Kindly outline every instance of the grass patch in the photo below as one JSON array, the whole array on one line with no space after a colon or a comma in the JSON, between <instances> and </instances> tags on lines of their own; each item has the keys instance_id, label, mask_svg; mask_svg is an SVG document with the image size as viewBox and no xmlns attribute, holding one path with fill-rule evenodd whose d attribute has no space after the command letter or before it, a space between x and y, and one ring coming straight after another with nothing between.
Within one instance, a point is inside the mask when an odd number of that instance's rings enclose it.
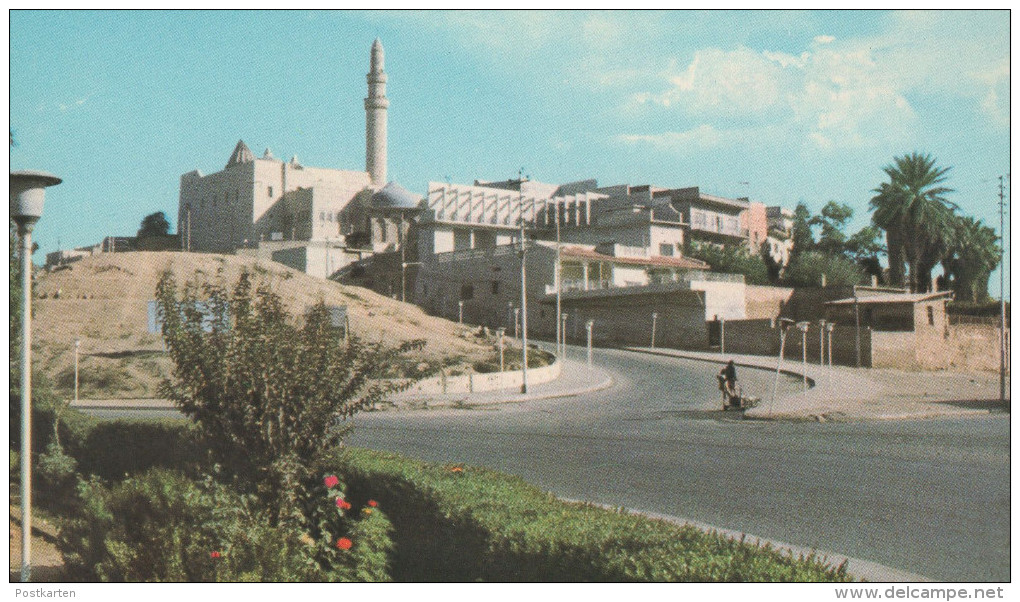
<instances>
[{"instance_id":1,"label":"grass patch","mask_svg":"<svg viewBox=\"0 0 1020 602\"><path fill-rule=\"evenodd\" d=\"M352 499L377 499L385 507L394 527L393 578L398 581L654 581L850 581L844 566L834 567L812 557L800 557L691 527L611 511L588 504L565 503L514 476L475 468L424 463L393 454L353 449L340 460Z\"/></svg>"}]
</instances>

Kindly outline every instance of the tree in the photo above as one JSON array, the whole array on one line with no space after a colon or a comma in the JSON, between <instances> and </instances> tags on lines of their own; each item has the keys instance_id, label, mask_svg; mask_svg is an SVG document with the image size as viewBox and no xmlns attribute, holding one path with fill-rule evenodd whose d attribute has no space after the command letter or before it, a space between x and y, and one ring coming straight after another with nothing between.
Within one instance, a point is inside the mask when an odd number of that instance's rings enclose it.
<instances>
[{"instance_id":1,"label":"tree","mask_svg":"<svg viewBox=\"0 0 1020 602\"><path fill-rule=\"evenodd\" d=\"M999 265L999 254L998 237L993 229L969 216L956 216L953 225L953 234L949 241L942 262L949 286L955 291L957 300L978 302L986 300L988 282L991 272Z\"/></svg>"},{"instance_id":2,"label":"tree","mask_svg":"<svg viewBox=\"0 0 1020 602\"><path fill-rule=\"evenodd\" d=\"M769 272L765 261L760 257L752 254L742 245L736 245L723 247L706 243L696 243L688 250L687 255L693 258L699 259L708 263L712 272L743 274L747 282L753 284L769 284Z\"/></svg>"},{"instance_id":3,"label":"tree","mask_svg":"<svg viewBox=\"0 0 1020 602\"><path fill-rule=\"evenodd\" d=\"M141 222L141 226L137 233L137 238L143 238L160 236L164 236L169 233L170 225L163 210L146 216Z\"/></svg>"},{"instance_id":4,"label":"tree","mask_svg":"<svg viewBox=\"0 0 1020 602\"><path fill-rule=\"evenodd\" d=\"M891 282L901 286L908 284L912 291L922 290L930 284L930 269L936 264L930 259L939 254L939 246L949 235L952 216L957 207L943 196L952 189L943 186L950 168L939 168L932 156L915 153L894 158L894 163L883 168L890 181L879 184L870 203L874 224L886 231ZM908 266L908 280L904 275L904 265Z\"/></svg>"},{"instance_id":5,"label":"tree","mask_svg":"<svg viewBox=\"0 0 1020 602\"><path fill-rule=\"evenodd\" d=\"M222 285L189 283L181 292L169 271L161 277L156 294L164 340L174 365L173 378L161 384L161 395L174 401L180 410L197 424L217 459L241 483L249 483L265 507L273 509L275 521L305 520L300 497L301 485L315 482L314 465L338 447L347 430L342 421L410 385L413 379L386 379L406 353L424 347L424 340L406 341L393 348L366 342L332 324L328 308L321 302L310 310L300 326L285 310L282 300L266 283L255 285L249 272L243 273L230 294Z\"/></svg>"},{"instance_id":6,"label":"tree","mask_svg":"<svg viewBox=\"0 0 1020 602\"><path fill-rule=\"evenodd\" d=\"M810 226L821 226L820 235L815 247L818 251L834 256L844 254L847 237L844 231L846 223L853 217L853 210L847 205L829 201L822 209L820 214L807 220Z\"/></svg>"},{"instance_id":7,"label":"tree","mask_svg":"<svg viewBox=\"0 0 1020 602\"><path fill-rule=\"evenodd\" d=\"M792 236L793 240L793 248L791 251L791 259L802 253L808 252L814 249L815 243L812 230L810 211L804 203L798 203L795 209L794 214L793 232Z\"/></svg>"},{"instance_id":8,"label":"tree","mask_svg":"<svg viewBox=\"0 0 1020 602\"><path fill-rule=\"evenodd\" d=\"M791 265L786 269L785 280L788 285L798 287L817 287L821 285L821 277L825 274L827 286L847 286L859 284L865 280L864 270L854 262L842 256L832 256L816 251L806 252L791 260Z\"/></svg>"}]
</instances>

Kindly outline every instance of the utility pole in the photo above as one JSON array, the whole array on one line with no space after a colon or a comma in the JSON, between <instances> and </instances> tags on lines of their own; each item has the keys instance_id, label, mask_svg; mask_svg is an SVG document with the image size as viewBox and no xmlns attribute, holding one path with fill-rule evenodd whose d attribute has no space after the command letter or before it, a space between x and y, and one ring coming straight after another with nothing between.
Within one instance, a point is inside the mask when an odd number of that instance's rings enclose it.
<instances>
[{"instance_id":1,"label":"utility pole","mask_svg":"<svg viewBox=\"0 0 1020 602\"><path fill-rule=\"evenodd\" d=\"M859 303L856 284L853 288L854 299L855 329L856 366L856 368L861 368L861 350L860 327L860 318Z\"/></svg>"},{"instance_id":2,"label":"utility pole","mask_svg":"<svg viewBox=\"0 0 1020 602\"><path fill-rule=\"evenodd\" d=\"M561 271L561 251L560 242L561 238L560 231L560 204L557 199L555 207L556 233L556 251L555 276L556 302L556 316L561 316L561 282L562 278ZM565 334L558 318L556 327L557 355L560 355L561 341L565 341Z\"/></svg>"},{"instance_id":3,"label":"utility pole","mask_svg":"<svg viewBox=\"0 0 1020 602\"><path fill-rule=\"evenodd\" d=\"M657 314L657 312L652 312L652 327L650 345L651 348L655 348L655 341Z\"/></svg>"},{"instance_id":4,"label":"utility pole","mask_svg":"<svg viewBox=\"0 0 1020 602\"><path fill-rule=\"evenodd\" d=\"M526 276L526 245L524 225L523 206L523 198L522 200L521 210L520 235L521 249L520 253L521 259L521 331L522 353L522 384L521 393L524 394L528 393L528 360L527 337L527 299Z\"/></svg>"},{"instance_id":5,"label":"utility pole","mask_svg":"<svg viewBox=\"0 0 1020 602\"><path fill-rule=\"evenodd\" d=\"M999 175L1000 245L1000 262L999 266L1000 272L1000 402L1005 403L1006 397L1005 370L1006 343L1005 332L1006 328L1005 309L1005 299L1004 276L1005 272L1004 257L1005 236L1004 227L1005 198L1004 183L1004 176Z\"/></svg>"}]
</instances>

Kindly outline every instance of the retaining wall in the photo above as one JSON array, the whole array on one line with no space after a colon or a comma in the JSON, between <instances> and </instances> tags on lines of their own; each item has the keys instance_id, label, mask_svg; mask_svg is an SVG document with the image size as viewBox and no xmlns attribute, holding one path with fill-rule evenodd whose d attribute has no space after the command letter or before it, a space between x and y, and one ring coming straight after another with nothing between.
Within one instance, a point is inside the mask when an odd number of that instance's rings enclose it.
<instances>
[{"instance_id":1,"label":"retaining wall","mask_svg":"<svg viewBox=\"0 0 1020 602\"><path fill-rule=\"evenodd\" d=\"M417 382L405 393L418 394L474 393L519 388L523 385L523 372L521 370L490 373L472 373L454 376L448 376L444 374ZM558 359L553 364L539 368L528 368L528 379L529 385L540 384L554 380L560 376L562 365Z\"/></svg>"}]
</instances>

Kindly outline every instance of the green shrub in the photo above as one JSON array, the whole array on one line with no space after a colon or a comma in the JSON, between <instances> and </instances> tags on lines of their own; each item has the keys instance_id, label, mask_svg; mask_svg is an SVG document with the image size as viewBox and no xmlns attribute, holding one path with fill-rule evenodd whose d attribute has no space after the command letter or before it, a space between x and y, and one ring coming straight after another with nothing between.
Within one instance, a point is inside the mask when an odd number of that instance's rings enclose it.
<instances>
[{"instance_id":1,"label":"green shrub","mask_svg":"<svg viewBox=\"0 0 1020 602\"><path fill-rule=\"evenodd\" d=\"M156 295L164 340L174 365L173 379L162 385L161 395L176 402L181 411L194 422L219 463L259 494L262 505L274 513L274 523L296 513L301 493L295 487L311 478L315 461L323 453L339 445L346 431L339 422L411 385L413 380L389 381L380 379L409 352L424 347L424 340L406 342L393 349L343 334L342 328L332 325L328 308L320 301L300 321L289 316L280 297L265 283L256 285L248 272L243 273L231 293L219 284L187 285L180 292L170 271L160 279Z\"/></svg>"},{"instance_id":2,"label":"green shrub","mask_svg":"<svg viewBox=\"0 0 1020 602\"><path fill-rule=\"evenodd\" d=\"M372 496L387 508L395 529L394 578L399 581L848 581L844 566L832 567L812 557L799 558L762 546L754 545L690 527L609 511L591 505L565 503L517 478L485 470L424 464L391 454L354 450L344 460L344 472L354 500Z\"/></svg>"},{"instance_id":3,"label":"green shrub","mask_svg":"<svg viewBox=\"0 0 1020 602\"><path fill-rule=\"evenodd\" d=\"M78 580L168 582L235 581L387 581L385 555L390 551L389 522L381 512L364 513L357 521L347 517L342 531L327 533L307 533L289 524L272 526L265 511L260 509L254 497L245 495L208 477L198 482L177 471L156 468L108 488L97 478L79 482L79 511L62 526L59 544L70 577ZM337 535L347 536L354 544L347 550L336 548Z\"/></svg>"},{"instance_id":4,"label":"green shrub","mask_svg":"<svg viewBox=\"0 0 1020 602\"><path fill-rule=\"evenodd\" d=\"M849 286L864 283L867 279L864 270L856 263L843 257L833 256L813 251L800 254L792 260L785 273L785 283L790 286L799 287L820 287L822 274L825 274L827 286Z\"/></svg>"}]
</instances>

